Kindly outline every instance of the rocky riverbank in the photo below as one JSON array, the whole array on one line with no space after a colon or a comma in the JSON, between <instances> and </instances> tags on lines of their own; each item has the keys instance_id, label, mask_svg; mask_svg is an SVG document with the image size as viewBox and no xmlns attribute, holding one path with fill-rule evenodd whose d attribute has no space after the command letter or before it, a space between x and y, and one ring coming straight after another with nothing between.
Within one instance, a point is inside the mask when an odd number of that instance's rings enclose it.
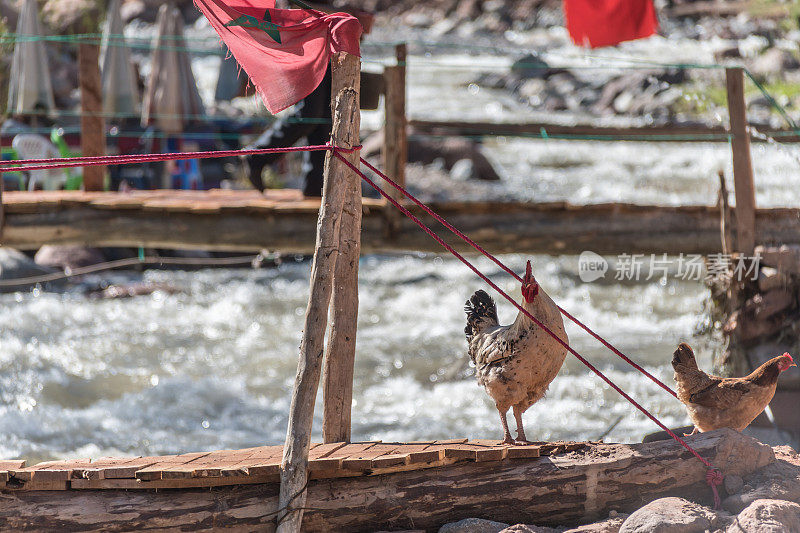
<instances>
[{"instance_id":1,"label":"rocky riverbank","mask_svg":"<svg viewBox=\"0 0 800 533\"><path fill-rule=\"evenodd\" d=\"M800 455L787 445L772 448L776 458L775 462L745 477L727 476L720 491L723 498L722 509L717 510L681 497L666 497L651 502L630 514L625 514L612 511L606 519L574 527L550 527L527 524L510 524L475 518L470 518L447 524L439 529L439 533L682 533L779 533L800 531Z\"/></svg>"}]
</instances>

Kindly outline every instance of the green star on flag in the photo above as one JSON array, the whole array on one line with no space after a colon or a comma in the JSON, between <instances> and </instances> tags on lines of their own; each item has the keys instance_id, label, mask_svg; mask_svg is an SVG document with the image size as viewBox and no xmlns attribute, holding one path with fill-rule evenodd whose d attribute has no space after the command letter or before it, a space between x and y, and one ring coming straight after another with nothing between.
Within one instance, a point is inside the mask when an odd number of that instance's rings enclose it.
<instances>
[{"instance_id":1,"label":"green star on flag","mask_svg":"<svg viewBox=\"0 0 800 533\"><path fill-rule=\"evenodd\" d=\"M243 14L237 18L224 25L225 27L240 26L246 28L258 29L263 31L277 43L281 45L281 37L279 31L280 26L272 23L269 8L265 12L264 18L261 22L255 17Z\"/></svg>"}]
</instances>

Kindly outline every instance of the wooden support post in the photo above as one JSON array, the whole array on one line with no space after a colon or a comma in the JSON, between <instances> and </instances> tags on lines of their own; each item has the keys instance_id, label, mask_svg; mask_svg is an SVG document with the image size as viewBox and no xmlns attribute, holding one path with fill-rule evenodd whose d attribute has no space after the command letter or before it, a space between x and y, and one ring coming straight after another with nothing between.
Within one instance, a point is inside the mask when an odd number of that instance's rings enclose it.
<instances>
[{"instance_id":1,"label":"wooden support post","mask_svg":"<svg viewBox=\"0 0 800 533\"><path fill-rule=\"evenodd\" d=\"M407 160L407 128L406 105L406 64L407 51L405 43L396 46L397 66L387 67L384 72L386 89L385 96L385 121L383 155L385 173L401 186L405 186L405 167ZM388 207L386 212L387 224L387 236L391 237L396 233L400 220L400 213L392 207ZM389 186L388 191L393 198L399 200L403 197L401 193Z\"/></svg>"},{"instance_id":2,"label":"wooden support post","mask_svg":"<svg viewBox=\"0 0 800 533\"><path fill-rule=\"evenodd\" d=\"M349 179L352 171L329 152L326 157L323 194L317 226L317 235L311 275L310 289L296 378L291 404L287 434L282 462L278 522L278 533L292 533L300 531L306 498L307 466L315 402L322 366L324 339L338 251L343 208L346 196L351 190ZM347 149L358 144L360 119L358 90L359 58L338 52L331 62L333 88L344 87L337 95L333 118L332 144Z\"/></svg>"},{"instance_id":3,"label":"wooden support post","mask_svg":"<svg viewBox=\"0 0 800 533\"><path fill-rule=\"evenodd\" d=\"M104 156L106 151L105 128L105 122L103 117L102 86L99 64L99 45L87 43L80 43L78 47L79 67L79 80L81 100L81 147L83 156ZM85 191L104 191L104 179L106 166L83 167L83 183Z\"/></svg>"},{"instance_id":4,"label":"wooden support post","mask_svg":"<svg viewBox=\"0 0 800 533\"><path fill-rule=\"evenodd\" d=\"M339 232L339 245L335 268L331 323L323 370L323 442L349 442L351 435L351 414L358 308L358 273L361 243L361 221L362 217L361 178L346 167L340 182L347 188ZM332 66L332 106L342 91L355 90L358 96L360 89L360 62L357 57L349 56L346 61L333 61ZM334 137L334 145L349 148L360 144L360 112L355 114L342 136ZM360 167L360 153L356 151L345 156L353 166Z\"/></svg>"},{"instance_id":5,"label":"wooden support post","mask_svg":"<svg viewBox=\"0 0 800 533\"><path fill-rule=\"evenodd\" d=\"M746 106L744 94L744 73L742 68L726 68L726 79L732 152L736 206L735 210L736 220L736 251L745 256L752 256L755 248L755 194L753 172L750 147L750 138L747 129Z\"/></svg>"}]
</instances>

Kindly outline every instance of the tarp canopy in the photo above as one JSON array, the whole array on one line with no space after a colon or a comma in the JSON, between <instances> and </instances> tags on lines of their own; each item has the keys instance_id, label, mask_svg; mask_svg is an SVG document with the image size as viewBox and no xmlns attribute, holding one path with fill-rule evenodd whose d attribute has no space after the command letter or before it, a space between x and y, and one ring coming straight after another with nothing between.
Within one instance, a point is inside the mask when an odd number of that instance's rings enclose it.
<instances>
[{"instance_id":1,"label":"tarp canopy","mask_svg":"<svg viewBox=\"0 0 800 533\"><path fill-rule=\"evenodd\" d=\"M130 50L123 35L124 27L120 12L121 0L112 0L107 13L107 17L103 30L100 60L102 75L103 108L105 113L109 114L108 118L112 121L116 118L136 116L139 112L140 98L136 72L132 62Z\"/></svg>"},{"instance_id":2,"label":"tarp canopy","mask_svg":"<svg viewBox=\"0 0 800 533\"><path fill-rule=\"evenodd\" d=\"M187 122L196 121L201 116L205 115L205 111L192 70L190 58L183 35L183 21L179 10L174 6L166 4L159 9L157 21L157 33L154 39L150 73L143 102L142 125L153 124L163 131L169 133L182 133Z\"/></svg>"},{"instance_id":3,"label":"tarp canopy","mask_svg":"<svg viewBox=\"0 0 800 533\"><path fill-rule=\"evenodd\" d=\"M17 24L17 40L14 50L8 90L8 112L12 114L36 114L55 110L52 83L45 44L41 39L42 35L36 0L25 0Z\"/></svg>"}]
</instances>

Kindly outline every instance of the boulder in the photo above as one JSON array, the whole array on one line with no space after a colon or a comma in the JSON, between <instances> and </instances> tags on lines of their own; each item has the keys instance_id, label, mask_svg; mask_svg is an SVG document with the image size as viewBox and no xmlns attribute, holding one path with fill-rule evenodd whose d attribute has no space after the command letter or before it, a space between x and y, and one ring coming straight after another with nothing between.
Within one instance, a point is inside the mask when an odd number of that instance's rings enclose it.
<instances>
[{"instance_id":1,"label":"boulder","mask_svg":"<svg viewBox=\"0 0 800 533\"><path fill-rule=\"evenodd\" d=\"M0 279L5 280L16 279L48 274L55 272L56 270L38 264L23 253L13 248L0 247Z\"/></svg>"},{"instance_id":2,"label":"boulder","mask_svg":"<svg viewBox=\"0 0 800 533\"><path fill-rule=\"evenodd\" d=\"M523 524L518 524L505 529L499 533L561 533L561 529L556 529L544 526L527 525Z\"/></svg>"},{"instance_id":3,"label":"boulder","mask_svg":"<svg viewBox=\"0 0 800 533\"><path fill-rule=\"evenodd\" d=\"M82 246L77 246L45 245L39 249L35 256L34 261L41 266L60 269L71 269L104 263L105 257L100 249Z\"/></svg>"},{"instance_id":4,"label":"boulder","mask_svg":"<svg viewBox=\"0 0 800 533\"><path fill-rule=\"evenodd\" d=\"M800 62L794 54L788 51L773 47L769 49L763 54L753 60L751 67L751 71L758 75L766 76L772 74L781 74L788 70L795 70L800 68Z\"/></svg>"},{"instance_id":5,"label":"boulder","mask_svg":"<svg viewBox=\"0 0 800 533\"><path fill-rule=\"evenodd\" d=\"M567 530L563 533L618 533L624 521L628 515L623 514L621 515L611 516L607 519L596 523L588 524Z\"/></svg>"},{"instance_id":6,"label":"boulder","mask_svg":"<svg viewBox=\"0 0 800 533\"><path fill-rule=\"evenodd\" d=\"M439 529L439 533L498 533L510 526L504 523L478 518L467 518L456 522L448 523L444 525Z\"/></svg>"},{"instance_id":7,"label":"boulder","mask_svg":"<svg viewBox=\"0 0 800 533\"><path fill-rule=\"evenodd\" d=\"M761 499L755 501L742 511L728 527L725 533L773 533L796 532L800 531L800 507L797 503L779 500Z\"/></svg>"},{"instance_id":8,"label":"boulder","mask_svg":"<svg viewBox=\"0 0 800 533\"><path fill-rule=\"evenodd\" d=\"M708 508L678 497L669 497L656 500L639 509L630 515L623 523L619 531L621 533L701 533L719 528L727 524L729 520Z\"/></svg>"}]
</instances>

